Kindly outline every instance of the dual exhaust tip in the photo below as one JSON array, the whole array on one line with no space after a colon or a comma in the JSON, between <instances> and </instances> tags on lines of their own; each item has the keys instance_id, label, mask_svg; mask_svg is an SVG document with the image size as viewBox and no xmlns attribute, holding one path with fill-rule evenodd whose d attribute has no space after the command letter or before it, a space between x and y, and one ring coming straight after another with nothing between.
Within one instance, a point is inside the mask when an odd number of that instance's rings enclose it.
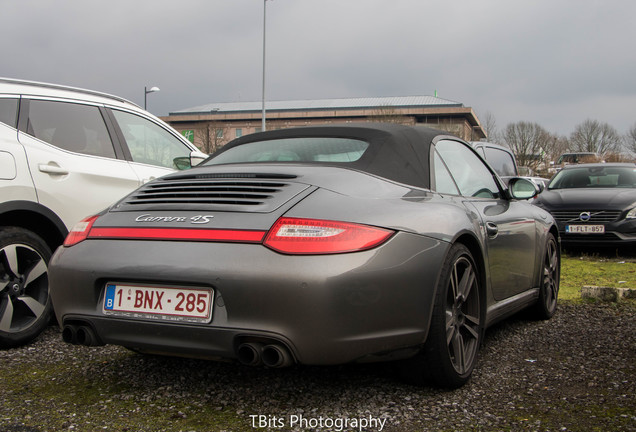
<instances>
[{"instance_id":1,"label":"dual exhaust tip","mask_svg":"<svg viewBox=\"0 0 636 432\"><path fill-rule=\"evenodd\" d=\"M76 345L95 346L103 345L92 328L88 325L74 324L66 324L62 330L62 338L64 342Z\"/></svg>"},{"instance_id":2,"label":"dual exhaust tip","mask_svg":"<svg viewBox=\"0 0 636 432\"><path fill-rule=\"evenodd\" d=\"M247 342L239 345L236 352L239 362L245 365L252 366L264 365L271 368L281 368L290 366L295 363L291 354L287 348L281 344L275 343L267 344Z\"/></svg>"},{"instance_id":3,"label":"dual exhaust tip","mask_svg":"<svg viewBox=\"0 0 636 432\"><path fill-rule=\"evenodd\" d=\"M294 360L289 350L284 345L277 343L270 343L266 344L251 342L246 342L239 345L236 352L239 362L245 365L254 366L262 365L272 368L281 368L290 366L294 364ZM89 325L83 324L65 324L62 330L62 338L64 342L76 345L93 346L105 345L99 339L93 329Z\"/></svg>"}]
</instances>

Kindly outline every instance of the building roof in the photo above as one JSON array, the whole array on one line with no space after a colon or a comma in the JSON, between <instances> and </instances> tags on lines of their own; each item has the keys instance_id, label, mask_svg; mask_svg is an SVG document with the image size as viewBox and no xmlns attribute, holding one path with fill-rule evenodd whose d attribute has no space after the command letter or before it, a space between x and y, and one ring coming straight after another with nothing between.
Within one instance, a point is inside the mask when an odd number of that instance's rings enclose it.
<instances>
[{"instance_id":1,"label":"building roof","mask_svg":"<svg viewBox=\"0 0 636 432\"><path fill-rule=\"evenodd\" d=\"M345 98L337 99L303 100L281 101L266 101L265 107L267 111L296 111L346 109L400 108L408 108L423 107L427 108L442 107L463 107L462 103L431 96L406 96L402 97ZM208 104L171 112L168 115L181 115L206 114L220 112L258 112L262 110L262 101L256 102L237 102L215 103Z\"/></svg>"}]
</instances>

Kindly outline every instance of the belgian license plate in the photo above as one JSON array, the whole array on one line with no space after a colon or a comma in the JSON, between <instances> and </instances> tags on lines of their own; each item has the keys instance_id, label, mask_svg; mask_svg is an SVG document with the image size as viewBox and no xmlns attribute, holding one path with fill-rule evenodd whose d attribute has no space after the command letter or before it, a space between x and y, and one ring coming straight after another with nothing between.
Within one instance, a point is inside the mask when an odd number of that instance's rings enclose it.
<instances>
[{"instance_id":1,"label":"belgian license plate","mask_svg":"<svg viewBox=\"0 0 636 432\"><path fill-rule=\"evenodd\" d=\"M605 232L604 225L566 225L566 233L572 233L593 234L602 234Z\"/></svg>"},{"instance_id":2,"label":"belgian license plate","mask_svg":"<svg viewBox=\"0 0 636 432\"><path fill-rule=\"evenodd\" d=\"M173 287L165 286L140 285L113 283L106 283L103 310L106 315L111 315L179 321L203 323L210 323L213 299L213 289L205 288Z\"/></svg>"}]
</instances>

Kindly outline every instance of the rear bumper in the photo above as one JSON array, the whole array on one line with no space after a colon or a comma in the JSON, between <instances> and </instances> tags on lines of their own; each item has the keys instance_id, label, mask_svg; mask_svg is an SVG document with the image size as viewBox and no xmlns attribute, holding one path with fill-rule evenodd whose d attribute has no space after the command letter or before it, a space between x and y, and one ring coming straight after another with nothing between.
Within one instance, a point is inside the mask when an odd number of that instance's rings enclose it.
<instances>
[{"instance_id":1,"label":"rear bumper","mask_svg":"<svg viewBox=\"0 0 636 432\"><path fill-rule=\"evenodd\" d=\"M437 276L448 247L446 243L416 235L400 233L375 250L348 254L320 256L283 256L260 245L204 243L100 240L88 240L70 248L60 248L51 260L50 279L52 300L60 326L74 321L88 325L94 330L99 341L149 352L195 357L237 359L237 346L246 341L274 341L287 347L297 362L307 364L337 364L382 357L397 350L422 344L427 336ZM207 324L179 323L143 319L106 316L102 311L105 283L114 281L139 283L188 285L214 288L213 320Z\"/></svg>"}]
</instances>

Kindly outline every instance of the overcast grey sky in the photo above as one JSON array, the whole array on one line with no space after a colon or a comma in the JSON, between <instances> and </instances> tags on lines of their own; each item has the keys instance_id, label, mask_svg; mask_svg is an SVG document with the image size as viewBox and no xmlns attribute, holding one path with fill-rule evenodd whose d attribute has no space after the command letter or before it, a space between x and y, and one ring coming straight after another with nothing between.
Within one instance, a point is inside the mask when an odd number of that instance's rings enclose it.
<instances>
[{"instance_id":1,"label":"overcast grey sky","mask_svg":"<svg viewBox=\"0 0 636 432\"><path fill-rule=\"evenodd\" d=\"M488 111L495 117L499 130L514 121L537 122L549 131L568 136L576 125L589 118L609 123L623 135L636 121L636 0L437 0L268 0L267 5L267 44L266 99L279 100L390 96L434 95L472 107L483 121ZM144 86L158 86L162 91L148 95L148 109L157 115L214 102L260 101L262 89L263 0L108 0L0 0L0 76L51 82L94 89L122 96L142 105Z\"/></svg>"}]
</instances>

